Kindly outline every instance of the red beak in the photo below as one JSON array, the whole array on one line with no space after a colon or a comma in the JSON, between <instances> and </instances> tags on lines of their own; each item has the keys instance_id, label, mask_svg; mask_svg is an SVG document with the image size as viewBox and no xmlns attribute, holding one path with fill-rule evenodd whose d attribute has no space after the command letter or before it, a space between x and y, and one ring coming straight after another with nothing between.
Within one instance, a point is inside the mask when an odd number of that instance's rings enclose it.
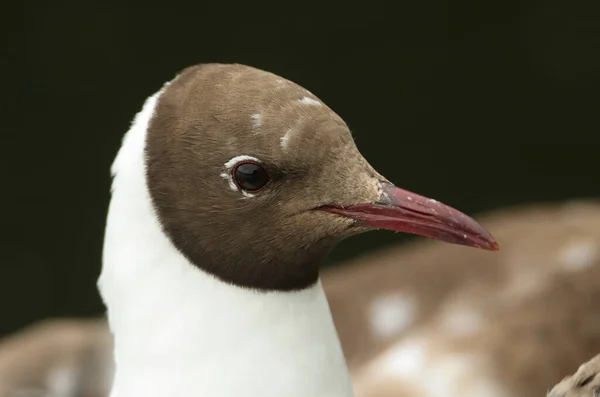
<instances>
[{"instance_id":1,"label":"red beak","mask_svg":"<svg viewBox=\"0 0 600 397\"><path fill-rule=\"evenodd\" d=\"M420 235L451 243L480 248L493 251L499 251L499 246L492 235L483 227L470 217L448 206L436 201L382 182L380 186L382 193L379 201L375 203L368 203L345 206L328 205L319 208L319 209L354 219L367 225L379 229L383 229Z\"/></svg>"}]
</instances>

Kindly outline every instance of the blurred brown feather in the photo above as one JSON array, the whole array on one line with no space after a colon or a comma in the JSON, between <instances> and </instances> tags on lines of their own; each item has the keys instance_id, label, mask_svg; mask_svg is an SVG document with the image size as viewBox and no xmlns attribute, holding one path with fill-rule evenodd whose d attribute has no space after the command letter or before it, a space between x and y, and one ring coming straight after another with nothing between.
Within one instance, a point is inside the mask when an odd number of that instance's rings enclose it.
<instances>
[{"instance_id":1,"label":"blurred brown feather","mask_svg":"<svg viewBox=\"0 0 600 397\"><path fill-rule=\"evenodd\" d=\"M3 340L0 344L0 397L104 397L108 396L112 373L112 339L104 319L81 320L62 319L43 321Z\"/></svg>"}]
</instances>

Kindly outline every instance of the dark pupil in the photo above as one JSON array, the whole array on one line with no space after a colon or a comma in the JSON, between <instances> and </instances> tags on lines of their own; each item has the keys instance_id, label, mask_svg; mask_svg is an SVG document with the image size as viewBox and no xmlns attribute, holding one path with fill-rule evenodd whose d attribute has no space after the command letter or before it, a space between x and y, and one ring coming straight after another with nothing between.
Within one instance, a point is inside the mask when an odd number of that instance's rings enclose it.
<instances>
[{"instance_id":1,"label":"dark pupil","mask_svg":"<svg viewBox=\"0 0 600 397\"><path fill-rule=\"evenodd\" d=\"M243 189L247 191L255 191L260 189L265 186L269 179L267 172L259 165L252 163L243 163L236 167L234 176L238 185Z\"/></svg>"}]
</instances>

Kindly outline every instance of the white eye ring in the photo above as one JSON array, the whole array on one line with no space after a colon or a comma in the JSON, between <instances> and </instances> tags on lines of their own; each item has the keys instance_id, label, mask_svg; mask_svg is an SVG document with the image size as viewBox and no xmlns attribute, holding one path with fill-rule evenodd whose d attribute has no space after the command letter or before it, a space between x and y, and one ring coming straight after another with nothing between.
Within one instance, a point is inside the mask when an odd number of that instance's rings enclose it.
<instances>
[{"instance_id":1,"label":"white eye ring","mask_svg":"<svg viewBox=\"0 0 600 397\"><path fill-rule=\"evenodd\" d=\"M241 155L233 157L224 164L224 169L220 176L227 181L230 188L235 191L240 192L244 197L249 198L255 197L256 195L243 190L240 190L237 185L234 181L232 177L232 170L234 166L240 162L245 161L255 162L261 164L259 163L263 163L257 158L252 156L246 155Z\"/></svg>"}]
</instances>

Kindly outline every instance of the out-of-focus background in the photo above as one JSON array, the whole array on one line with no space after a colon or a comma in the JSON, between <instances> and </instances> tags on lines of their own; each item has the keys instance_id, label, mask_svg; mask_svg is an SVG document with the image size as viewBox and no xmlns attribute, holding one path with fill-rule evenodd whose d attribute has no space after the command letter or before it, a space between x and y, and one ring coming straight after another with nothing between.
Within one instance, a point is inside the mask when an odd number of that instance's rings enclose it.
<instances>
[{"instance_id":1,"label":"out-of-focus background","mask_svg":"<svg viewBox=\"0 0 600 397\"><path fill-rule=\"evenodd\" d=\"M236 62L263 68L305 86L338 112L350 125L360 150L376 169L399 186L433 197L473 215L522 204L569 201L600 196L600 117L600 3L596 1L496 1L454 0L377 4L211 2L144 4L137 7L123 4L67 2L53 3L7 3L13 12L2 13L2 162L2 223L0 243L0 337L11 335L41 320L61 317L95 318L104 312L95 284L100 268L104 220L109 198L109 168L124 133L146 97L186 66L202 62ZM328 259L328 265L340 270L349 259L414 238L383 232L361 235L343 243ZM557 227L553 217L538 219L539 230ZM482 256L475 265L484 267L491 256Z\"/></svg>"}]
</instances>

